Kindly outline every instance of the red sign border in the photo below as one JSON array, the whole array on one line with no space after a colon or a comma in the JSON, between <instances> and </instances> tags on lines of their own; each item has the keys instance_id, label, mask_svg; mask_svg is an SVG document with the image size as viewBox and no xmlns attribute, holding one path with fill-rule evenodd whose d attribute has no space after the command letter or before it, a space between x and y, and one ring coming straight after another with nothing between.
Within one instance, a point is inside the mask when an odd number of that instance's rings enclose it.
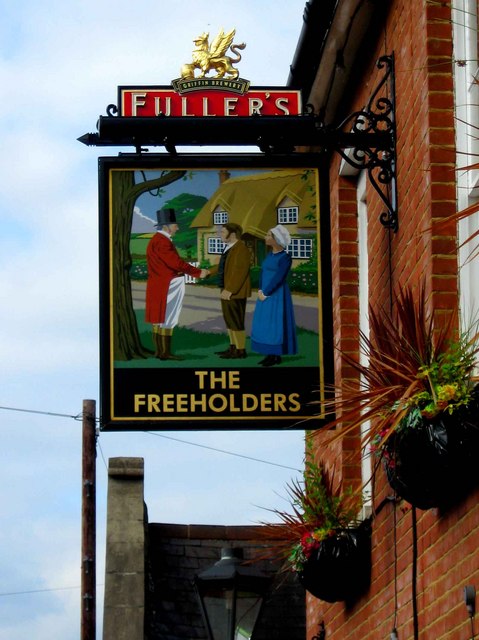
<instances>
[{"instance_id":1,"label":"red sign border","mask_svg":"<svg viewBox=\"0 0 479 640\"><path fill-rule=\"evenodd\" d=\"M232 91L228 92L225 88L206 88L201 91L197 90L188 94L180 94L170 85L122 85L118 87L118 116L125 116L125 109L124 100L125 92L143 92L147 93L162 92L170 92L177 96L178 100L192 98L198 101L203 98L213 97L219 93L231 95L231 99L239 101L245 101L251 99L254 94L279 94L278 97L282 94L286 97L291 96L295 98L297 102L297 109L292 113L279 113L276 115L302 115L302 98L300 90L286 87L276 86L250 86L247 92L241 95ZM140 114L137 116L133 116L129 113L126 117L149 117L154 118L160 114L149 115ZM188 113L184 117L202 117L213 114L194 114ZM232 118L238 114L231 114ZM215 114L213 115L225 115L223 114Z\"/></svg>"}]
</instances>

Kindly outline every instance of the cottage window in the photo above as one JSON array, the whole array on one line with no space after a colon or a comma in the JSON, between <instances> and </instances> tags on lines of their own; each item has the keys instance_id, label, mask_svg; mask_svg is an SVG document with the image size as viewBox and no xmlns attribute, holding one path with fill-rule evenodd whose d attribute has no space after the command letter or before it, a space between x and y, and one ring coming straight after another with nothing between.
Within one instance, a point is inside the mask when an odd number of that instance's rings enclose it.
<instances>
[{"instance_id":1,"label":"cottage window","mask_svg":"<svg viewBox=\"0 0 479 640\"><path fill-rule=\"evenodd\" d=\"M214 221L213 221L215 225L223 225L227 223L228 221L228 212L226 211L215 211L213 215L214 215Z\"/></svg>"},{"instance_id":2,"label":"cottage window","mask_svg":"<svg viewBox=\"0 0 479 640\"><path fill-rule=\"evenodd\" d=\"M217 237L218 236L208 237L208 254L219 254L223 253L224 248L226 244L222 242L221 238Z\"/></svg>"},{"instance_id":3,"label":"cottage window","mask_svg":"<svg viewBox=\"0 0 479 640\"><path fill-rule=\"evenodd\" d=\"M292 258L303 259L308 259L312 256L313 246L313 239L297 238L292 238L290 244L288 248L288 252Z\"/></svg>"},{"instance_id":4,"label":"cottage window","mask_svg":"<svg viewBox=\"0 0 479 640\"><path fill-rule=\"evenodd\" d=\"M298 215L299 209L296 205L292 207L278 207L278 224L293 224L298 222Z\"/></svg>"}]
</instances>

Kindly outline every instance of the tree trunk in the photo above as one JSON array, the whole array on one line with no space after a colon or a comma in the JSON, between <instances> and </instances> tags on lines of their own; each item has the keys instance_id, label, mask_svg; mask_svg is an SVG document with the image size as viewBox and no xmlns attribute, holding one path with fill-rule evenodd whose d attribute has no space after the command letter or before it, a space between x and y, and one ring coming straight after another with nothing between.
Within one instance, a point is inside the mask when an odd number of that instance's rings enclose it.
<instances>
[{"instance_id":1,"label":"tree trunk","mask_svg":"<svg viewBox=\"0 0 479 640\"><path fill-rule=\"evenodd\" d=\"M111 228L112 240L112 299L114 359L122 361L148 357L149 352L141 343L134 311L132 297L130 272L132 261L130 251L130 238L134 208L137 198L146 191L167 185L183 177L187 171L169 171L162 173L159 178L135 184L134 180L135 172L130 170L112 172L112 224Z\"/></svg>"}]
</instances>

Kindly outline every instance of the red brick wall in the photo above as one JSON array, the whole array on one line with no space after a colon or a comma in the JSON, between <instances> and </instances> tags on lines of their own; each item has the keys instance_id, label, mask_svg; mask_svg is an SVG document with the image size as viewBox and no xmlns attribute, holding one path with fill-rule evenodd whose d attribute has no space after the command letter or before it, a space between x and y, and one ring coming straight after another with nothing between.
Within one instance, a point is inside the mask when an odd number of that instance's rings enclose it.
<instances>
[{"instance_id":1,"label":"red brick wall","mask_svg":"<svg viewBox=\"0 0 479 640\"><path fill-rule=\"evenodd\" d=\"M449 3L406 0L392 0L386 21L377 32L377 46L371 49L370 63L359 85L362 89L351 102L350 113L366 104L381 74L374 64L379 56L394 52L395 58L399 229L396 234L387 230L378 221L384 207L371 185L367 190L368 214L369 286L371 304L388 309L391 303L390 291L405 285L417 286L421 280L425 281L429 306L439 314L449 314L456 309L458 294L455 224L437 226L437 221L455 212L455 149L453 99L452 30ZM348 608L341 603L331 605L307 596L308 640L318 633L320 621L324 620L327 640L385 640L395 624L400 640L413 639L412 563L413 551L413 511L406 502L396 505L389 501L373 520L372 581L370 591ZM470 625L463 599L463 586L473 583L479 590L479 508L476 493L445 513L417 510L417 598L419 637L424 640L464 640L470 636ZM337 347L350 354L358 353L358 276L356 179L338 177L340 157L333 157L330 172L332 272L334 333ZM317 433L314 438L317 456L326 461L341 460L344 478L359 479L359 448L357 438L348 438L328 449L329 433ZM376 483L374 501L376 507L391 492L380 469ZM336 382L355 379L353 371L336 356L335 363ZM394 618L395 597L398 609L396 622Z\"/></svg>"}]
</instances>

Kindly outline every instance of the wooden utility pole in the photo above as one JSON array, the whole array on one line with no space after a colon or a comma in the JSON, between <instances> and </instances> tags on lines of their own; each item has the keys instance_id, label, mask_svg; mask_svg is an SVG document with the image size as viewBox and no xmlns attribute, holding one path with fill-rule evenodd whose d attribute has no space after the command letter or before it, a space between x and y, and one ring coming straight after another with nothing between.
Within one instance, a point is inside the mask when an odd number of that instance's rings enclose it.
<instances>
[{"instance_id":1,"label":"wooden utility pole","mask_svg":"<svg viewBox=\"0 0 479 640\"><path fill-rule=\"evenodd\" d=\"M95 640L96 634L96 414L96 405L94 400L83 400L82 457L82 532L81 555L82 559L81 580L81 640Z\"/></svg>"}]
</instances>

